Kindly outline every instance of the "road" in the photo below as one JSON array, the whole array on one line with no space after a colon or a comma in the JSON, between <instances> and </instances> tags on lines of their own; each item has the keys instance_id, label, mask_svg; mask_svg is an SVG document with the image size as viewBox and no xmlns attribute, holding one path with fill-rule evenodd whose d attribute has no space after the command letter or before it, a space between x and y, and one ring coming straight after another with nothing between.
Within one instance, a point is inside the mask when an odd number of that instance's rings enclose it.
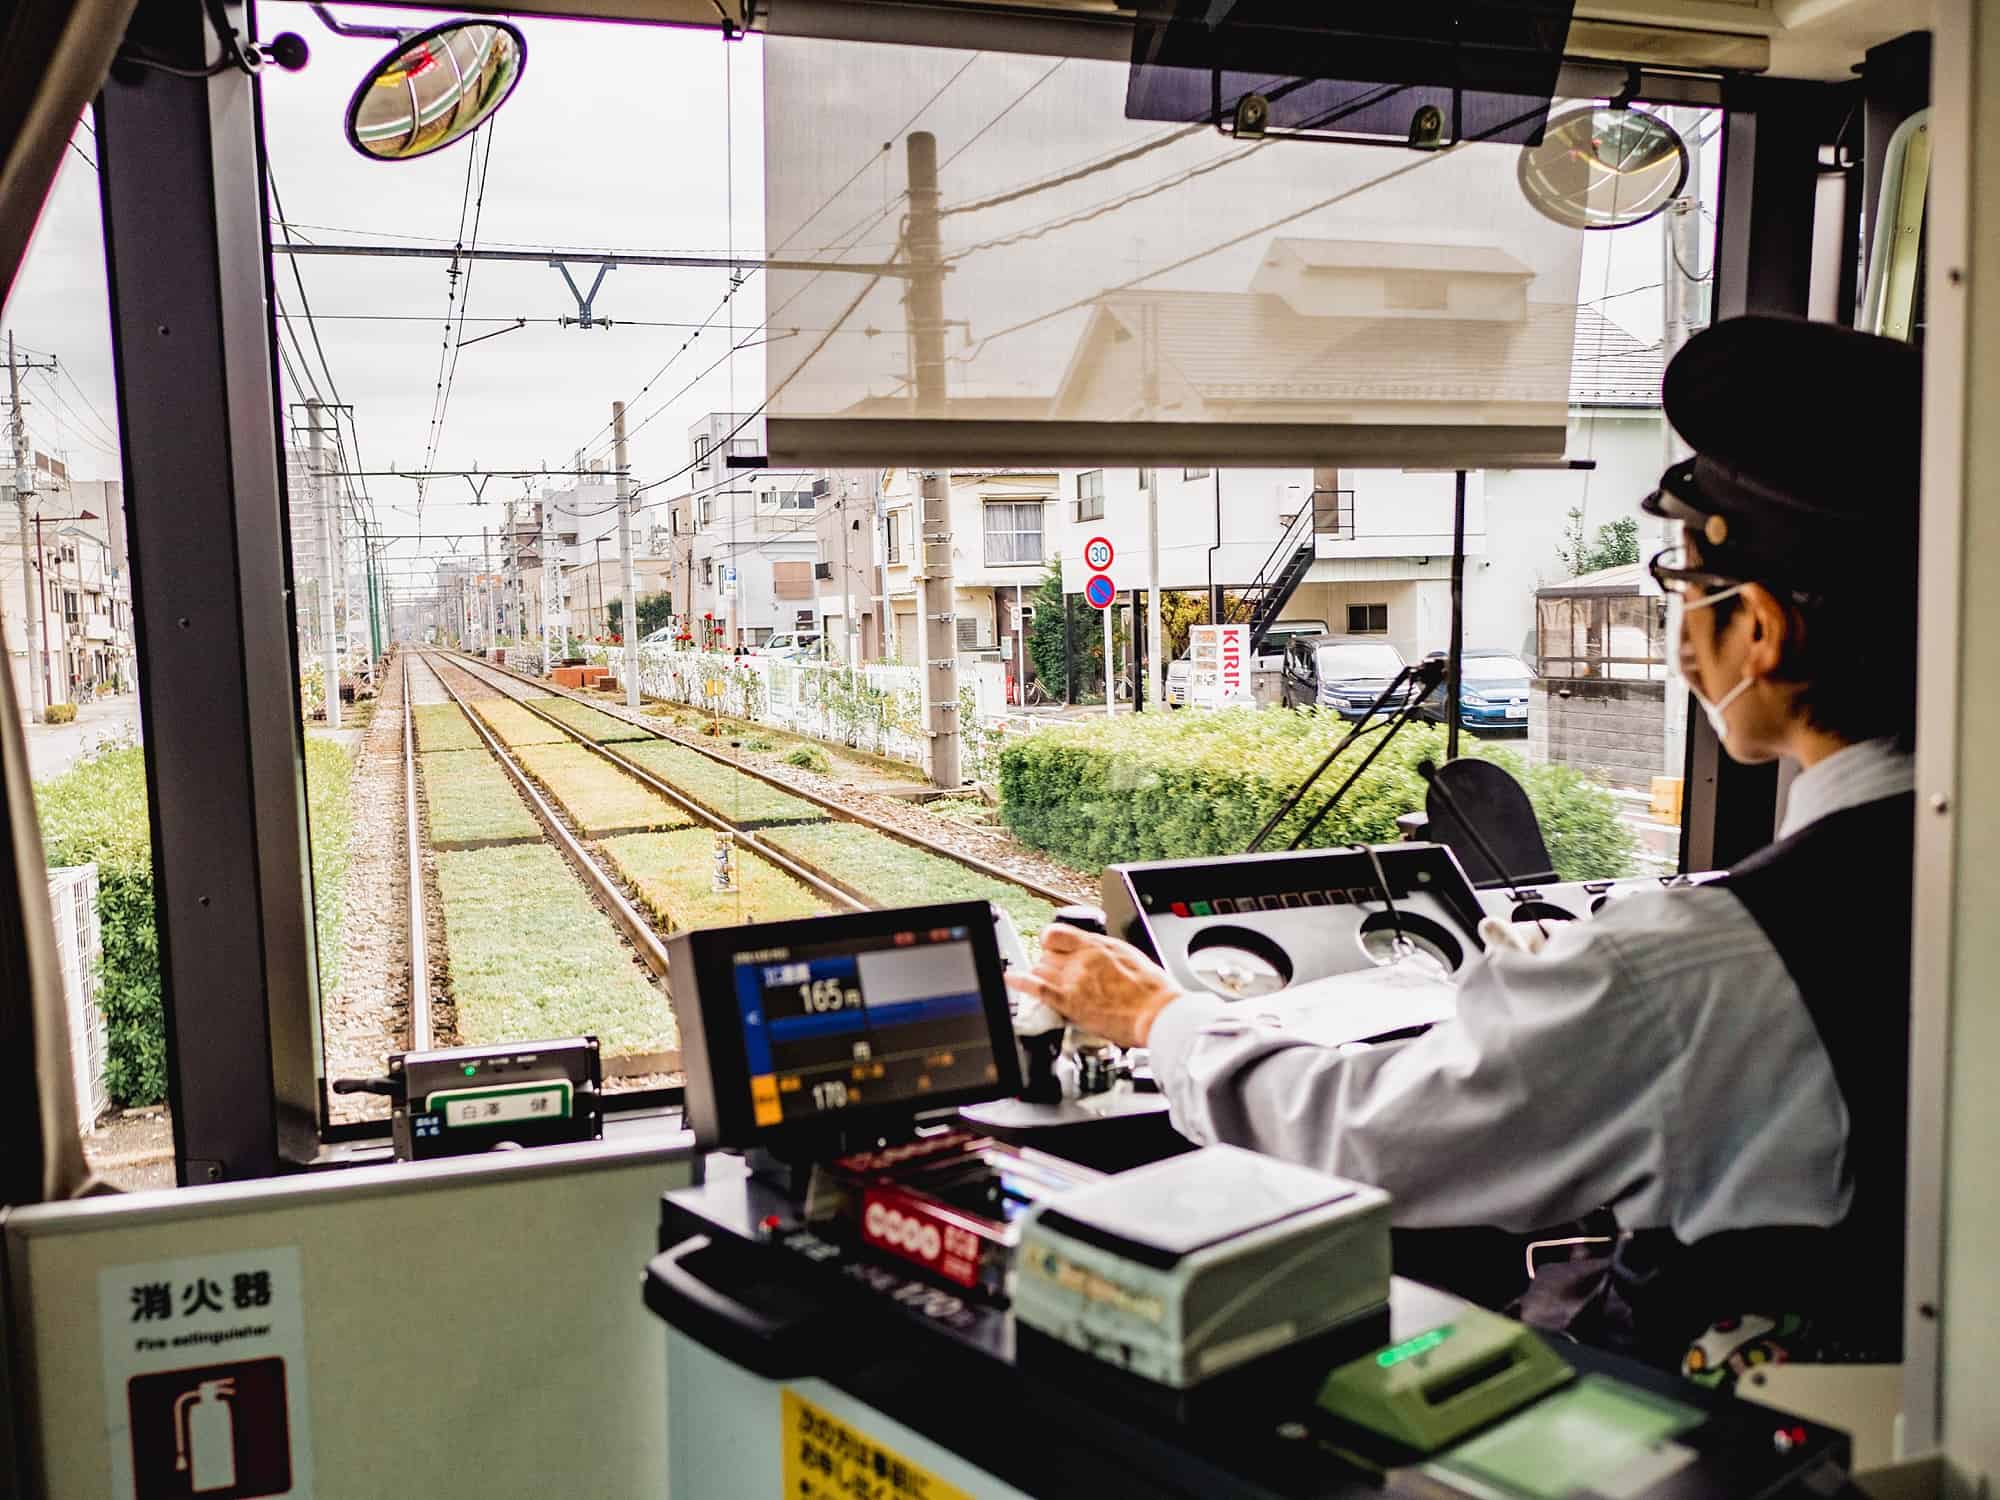
<instances>
[{"instance_id":1,"label":"road","mask_svg":"<svg viewBox=\"0 0 2000 1500\"><path fill-rule=\"evenodd\" d=\"M141 737L138 694L128 693L81 703L76 721L59 726L31 722L25 726L32 780L39 781L61 774L90 750L106 742L125 738L135 742Z\"/></svg>"}]
</instances>

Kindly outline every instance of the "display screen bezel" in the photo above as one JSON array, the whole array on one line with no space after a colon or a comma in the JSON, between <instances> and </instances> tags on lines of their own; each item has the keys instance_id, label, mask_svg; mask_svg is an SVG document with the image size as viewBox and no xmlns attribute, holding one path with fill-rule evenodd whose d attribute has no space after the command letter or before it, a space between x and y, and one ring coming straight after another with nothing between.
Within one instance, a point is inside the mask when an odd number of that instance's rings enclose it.
<instances>
[{"instance_id":1,"label":"display screen bezel","mask_svg":"<svg viewBox=\"0 0 2000 1500\"><path fill-rule=\"evenodd\" d=\"M1022 1085L991 905L975 901L882 910L685 933L677 945L693 965L693 1016L683 1014L684 1067L688 1078L688 1122L703 1149L762 1148L786 1154L864 1132L881 1132L928 1114L1018 1094ZM890 937L897 931L965 927L973 954L982 1006L998 1076L985 1084L927 1094L920 1099L851 1106L806 1119L761 1126L755 1123L747 1054L735 985L738 956L780 948ZM675 983L676 998L684 1005L682 984Z\"/></svg>"}]
</instances>

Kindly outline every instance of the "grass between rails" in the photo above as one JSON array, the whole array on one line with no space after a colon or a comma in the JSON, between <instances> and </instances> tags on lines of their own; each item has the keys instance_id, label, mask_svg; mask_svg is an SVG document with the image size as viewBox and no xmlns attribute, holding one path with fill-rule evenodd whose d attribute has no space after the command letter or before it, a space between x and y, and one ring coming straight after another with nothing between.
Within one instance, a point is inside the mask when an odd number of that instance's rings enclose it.
<instances>
[{"instance_id":1,"label":"grass between rails","mask_svg":"<svg viewBox=\"0 0 2000 1500\"><path fill-rule=\"evenodd\" d=\"M653 733L590 706L565 697L551 695L526 700L532 707L548 713L577 729L600 743L649 740L657 738Z\"/></svg>"},{"instance_id":2,"label":"grass between rails","mask_svg":"<svg viewBox=\"0 0 2000 1500\"><path fill-rule=\"evenodd\" d=\"M445 849L510 840L539 841L543 831L500 766L484 751L477 755L460 752L434 752L421 755L419 769L427 810L427 835L434 848Z\"/></svg>"},{"instance_id":3,"label":"grass between rails","mask_svg":"<svg viewBox=\"0 0 2000 1500\"><path fill-rule=\"evenodd\" d=\"M451 750L484 750L484 744L465 715L454 703L413 705L411 710L418 750L423 753Z\"/></svg>"},{"instance_id":4,"label":"grass between rails","mask_svg":"<svg viewBox=\"0 0 2000 1500\"><path fill-rule=\"evenodd\" d=\"M507 698L469 700L473 709L505 744L511 747L535 744L571 743L571 737L561 729L541 719L520 704Z\"/></svg>"},{"instance_id":5,"label":"grass between rails","mask_svg":"<svg viewBox=\"0 0 2000 1500\"><path fill-rule=\"evenodd\" d=\"M616 936L610 922L582 890L561 855L546 844L439 854L435 860L460 1041L468 1045L534 1041L586 1034L597 1035L606 1056L666 1050L679 1044L669 1003Z\"/></svg>"},{"instance_id":6,"label":"grass between rails","mask_svg":"<svg viewBox=\"0 0 2000 1500\"><path fill-rule=\"evenodd\" d=\"M1051 921L1055 907L1014 885L987 877L956 862L901 843L860 825L842 821L770 829L761 834L774 846L839 879L887 906L897 906L971 899L988 899L1008 912L1025 940L1035 938Z\"/></svg>"},{"instance_id":7,"label":"grass between rails","mask_svg":"<svg viewBox=\"0 0 2000 1500\"><path fill-rule=\"evenodd\" d=\"M595 838L611 832L688 827L694 820L689 814L580 745L528 745L514 752L522 765L543 784L585 836Z\"/></svg>"},{"instance_id":8,"label":"grass between rails","mask_svg":"<svg viewBox=\"0 0 2000 1500\"><path fill-rule=\"evenodd\" d=\"M640 903L674 930L779 920L823 914L828 908L806 887L755 857L739 851L736 892L717 893L712 890L714 832L704 827L669 832L626 835L606 840L599 847L638 894Z\"/></svg>"},{"instance_id":9,"label":"grass between rails","mask_svg":"<svg viewBox=\"0 0 2000 1500\"><path fill-rule=\"evenodd\" d=\"M617 752L661 776L690 797L731 821L751 823L785 820L818 820L826 817L824 809L693 751L664 741L620 745Z\"/></svg>"}]
</instances>

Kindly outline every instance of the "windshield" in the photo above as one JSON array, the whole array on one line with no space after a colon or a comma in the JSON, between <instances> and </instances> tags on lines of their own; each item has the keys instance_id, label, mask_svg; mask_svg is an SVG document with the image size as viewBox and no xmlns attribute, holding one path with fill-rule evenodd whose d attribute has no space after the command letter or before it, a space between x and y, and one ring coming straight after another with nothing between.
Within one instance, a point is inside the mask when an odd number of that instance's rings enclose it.
<instances>
[{"instance_id":1,"label":"windshield","mask_svg":"<svg viewBox=\"0 0 2000 1500\"><path fill-rule=\"evenodd\" d=\"M1321 646L1317 654L1318 673L1322 679L1391 677L1403 668L1405 662L1393 646L1385 644L1343 644Z\"/></svg>"},{"instance_id":2,"label":"windshield","mask_svg":"<svg viewBox=\"0 0 2000 1500\"><path fill-rule=\"evenodd\" d=\"M1512 656L1467 656L1462 663L1462 680L1469 682L1523 680L1533 675L1523 662Z\"/></svg>"}]
</instances>

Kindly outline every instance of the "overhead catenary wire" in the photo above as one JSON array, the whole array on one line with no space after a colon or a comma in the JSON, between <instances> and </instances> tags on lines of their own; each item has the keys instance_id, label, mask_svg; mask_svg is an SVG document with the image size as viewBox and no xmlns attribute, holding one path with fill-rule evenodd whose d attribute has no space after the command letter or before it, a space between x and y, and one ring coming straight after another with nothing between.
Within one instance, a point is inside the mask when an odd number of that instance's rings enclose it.
<instances>
[{"instance_id":1,"label":"overhead catenary wire","mask_svg":"<svg viewBox=\"0 0 2000 1500\"><path fill-rule=\"evenodd\" d=\"M646 381L626 404L633 407L713 323L727 311L733 299L755 274L754 270L733 284L704 321ZM884 142L884 148L859 166L770 250L774 254L791 246L805 229L864 176L869 167L884 159L890 143ZM903 136L964 77L965 73L985 54L974 52L914 111L890 140ZM788 298L766 314L762 326L770 327L777 315L825 272L815 272ZM606 421L585 438L584 446L600 453L609 444L598 444L598 439L609 432L612 425ZM863 235L888 217L898 199L866 220L858 233ZM828 253L838 255L852 246L843 242L859 240L853 229L837 237Z\"/></svg>"}]
</instances>

